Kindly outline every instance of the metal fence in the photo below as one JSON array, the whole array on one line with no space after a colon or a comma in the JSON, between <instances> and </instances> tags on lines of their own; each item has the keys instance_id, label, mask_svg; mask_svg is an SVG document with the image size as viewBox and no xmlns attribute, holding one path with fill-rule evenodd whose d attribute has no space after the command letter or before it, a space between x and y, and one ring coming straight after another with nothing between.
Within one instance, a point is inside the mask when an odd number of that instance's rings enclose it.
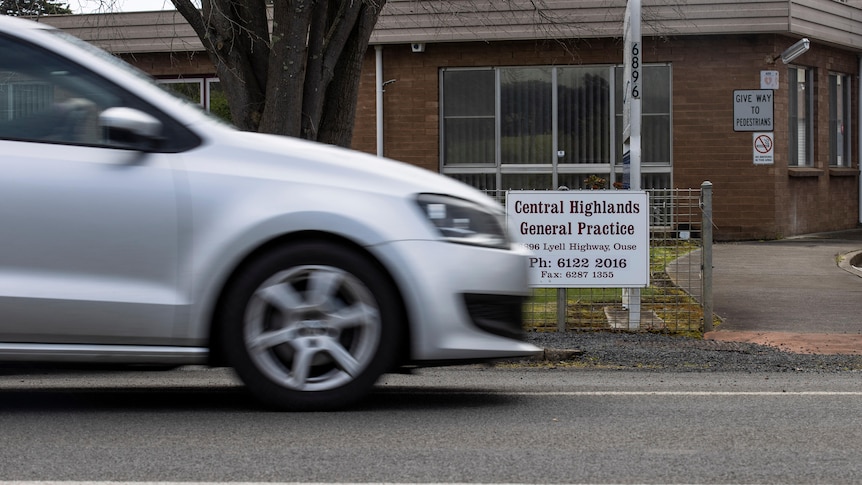
<instances>
[{"instance_id":1,"label":"metal fence","mask_svg":"<svg viewBox=\"0 0 862 485\"><path fill-rule=\"evenodd\" d=\"M708 181L698 189L648 189L650 205L650 285L640 290L640 322L636 329L677 334L698 334L712 329L713 319L711 304L711 253L712 229L710 220L712 185ZM525 323L528 331L556 331L594 329L632 329L628 309L624 304L624 290L620 288L534 288L526 308ZM506 193L490 193L502 202Z\"/></svg>"}]
</instances>

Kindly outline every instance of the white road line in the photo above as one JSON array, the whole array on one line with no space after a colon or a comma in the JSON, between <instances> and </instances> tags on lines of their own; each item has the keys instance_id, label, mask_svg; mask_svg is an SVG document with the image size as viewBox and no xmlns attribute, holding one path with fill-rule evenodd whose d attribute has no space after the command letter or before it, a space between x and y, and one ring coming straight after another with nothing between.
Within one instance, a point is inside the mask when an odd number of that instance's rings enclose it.
<instances>
[{"instance_id":1,"label":"white road line","mask_svg":"<svg viewBox=\"0 0 862 485\"><path fill-rule=\"evenodd\" d=\"M207 482L137 481L124 482L114 481L0 481L0 485L535 485L531 483L511 483L481 482L477 483L469 482ZM584 482L569 482L573 485L579 484ZM595 482L585 482L589 485Z\"/></svg>"},{"instance_id":2,"label":"white road line","mask_svg":"<svg viewBox=\"0 0 862 485\"><path fill-rule=\"evenodd\" d=\"M507 483L484 482L478 483L460 482L176 482L166 481L162 482L150 481L125 482L113 481L0 481L0 485L535 485L528 483ZM578 484L582 482L572 482L572 485ZM586 482L591 484L594 482Z\"/></svg>"},{"instance_id":3,"label":"white road line","mask_svg":"<svg viewBox=\"0 0 862 485\"><path fill-rule=\"evenodd\" d=\"M430 391L425 390L418 392L384 391L380 393L390 394L415 395L420 394L451 395L503 395L549 397L606 396L721 396L851 396L857 397L862 395L862 391L738 391L518 391L514 392L498 391L466 391L452 390Z\"/></svg>"},{"instance_id":4,"label":"white road line","mask_svg":"<svg viewBox=\"0 0 862 485\"><path fill-rule=\"evenodd\" d=\"M532 395L565 396L862 396L862 391L580 391L582 392L539 392L533 393L527 392L515 394Z\"/></svg>"}]
</instances>

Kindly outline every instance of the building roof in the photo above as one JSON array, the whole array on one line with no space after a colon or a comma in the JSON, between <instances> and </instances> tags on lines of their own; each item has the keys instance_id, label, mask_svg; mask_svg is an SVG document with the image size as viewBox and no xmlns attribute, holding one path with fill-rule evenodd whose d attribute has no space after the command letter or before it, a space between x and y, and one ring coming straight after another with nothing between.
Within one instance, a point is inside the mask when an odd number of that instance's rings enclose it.
<instances>
[{"instance_id":1,"label":"building roof","mask_svg":"<svg viewBox=\"0 0 862 485\"><path fill-rule=\"evenodd\" d=\"M39 21L52 25L115 54L132 53L159 52L204 51L202 44L192 28L176 10L168 11L63 15L41 16Z\"/></svg>"},{"instance_id":2,"label":"building roof","mask_svg":"<svg viewBox=\"0 0 862 485\"><path fill-rule=\"evenodd\" d=\"M371 39L371 44L391 44L584 38L621 37L626 0L516 0L500 1L472 0L388 0ZM862 52L862 0L644 0L642 8L642 31L644 36L670 36L774 33L800 37ZM175 11L142 12L44 16L38 20L62 29L115 53L203 51L201 42L180 14Z\"/></svg>"}]
</instances>

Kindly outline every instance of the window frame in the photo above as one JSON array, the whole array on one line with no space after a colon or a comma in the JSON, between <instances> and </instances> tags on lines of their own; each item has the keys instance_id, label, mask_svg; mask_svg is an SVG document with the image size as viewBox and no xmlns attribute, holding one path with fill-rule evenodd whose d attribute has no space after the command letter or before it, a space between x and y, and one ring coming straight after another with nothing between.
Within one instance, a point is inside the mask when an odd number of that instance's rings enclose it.
<instances>
[{"instance_id":1,"label":"window frame","mask_svg":"<svg viewBox=\"0 0 862 485\"><path fill-rule=\"evenodd\" d=\"M829 166L847 168L852 167L851 133L852 125L851 109L852 89L852 77L846 73L829 72ZM839 147L843 153L843 157L839 153ZM841 116L839 119L839 107Z\"/></svg>"},{"instance_id":2,"label":"window frame","mask_svg":"<svg viewBox=\"0 0 862 485\"><path fill-rule=\"evenodd\" d=\"M788 166L793 167L814 167L814 145L815 121L814 116L816 112L814 104L816 88L815 83L815 69L810 67L791 65L788 70ZM802 125L800 125L800 105L803 109ZM799 94L800 90L805 92L801 100ZM801 83L799 77L800 72L804 73ZM800 147L800 133L804 137ZM800 160L800 155L804 155L804 159Z\"/></svg>"},{"instance_id":3,"label":"window frame","mask_svg":"<svg viewBox=\"0 0 862 485\"><path fill-rule=\"evenodd\" d=\"M445 67L439 70L439 168L440 172L486 191L516 189L549 189L565 185L571 189L583 188L584 180L592 174L606 178L609 189L616 180L621 180L623 169L621 157L620 136L618 119L622 102L617 93L618 84L621 80L621 66L617 64L592 64L594 65ZM546 160L523 164L501 163L501 71L517 69L548 69L551 73L552 107L552 150ZM609 127L608 163L562 163L558 157L560 140L559 129L558 103L560 85L558 77L561 69L579 69L589 70L606 69L610 85L606 101L609 106L606 123ZM494 78L494 163L447 164L447 121L451 118L446 111L446 74L455 71L481 71L494 70ZM656 116L667 116L668 124L666 161L642 163L641 170L644 188L672 188L673 170L672 63L650 63L644 67L667 68L667 104L661 112L644 113L643 117ZM538 184L541 186L508 186L512 180L519 180L528 185Z\"/></svg>"}]
</instances>

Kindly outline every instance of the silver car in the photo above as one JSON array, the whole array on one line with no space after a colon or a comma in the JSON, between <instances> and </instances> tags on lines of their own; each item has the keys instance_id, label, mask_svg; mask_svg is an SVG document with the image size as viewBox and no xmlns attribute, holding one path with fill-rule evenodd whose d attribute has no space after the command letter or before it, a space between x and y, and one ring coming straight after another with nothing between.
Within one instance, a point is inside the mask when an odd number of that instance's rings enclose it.
<instances>
[{"instance_id":1,"label":"silver car","mask_svg":"<svg viewBox=\"0 0 862 485\"><path fill-rule=\"evenodd\" d=\"M419 168L339 148L288 138L236 131L162 90L149 78L106 53L45 24L0 16L0 299L0 362L97 363L176 365L197 364L233 367L252 394L269 407L292 410L319 410L347 406L367 394L381 374L402 368L533 355L541 350L520 340L522 302L528 293L526 254L509 241L500 205L463 184Z\"/></svg>"}]
</instances>

